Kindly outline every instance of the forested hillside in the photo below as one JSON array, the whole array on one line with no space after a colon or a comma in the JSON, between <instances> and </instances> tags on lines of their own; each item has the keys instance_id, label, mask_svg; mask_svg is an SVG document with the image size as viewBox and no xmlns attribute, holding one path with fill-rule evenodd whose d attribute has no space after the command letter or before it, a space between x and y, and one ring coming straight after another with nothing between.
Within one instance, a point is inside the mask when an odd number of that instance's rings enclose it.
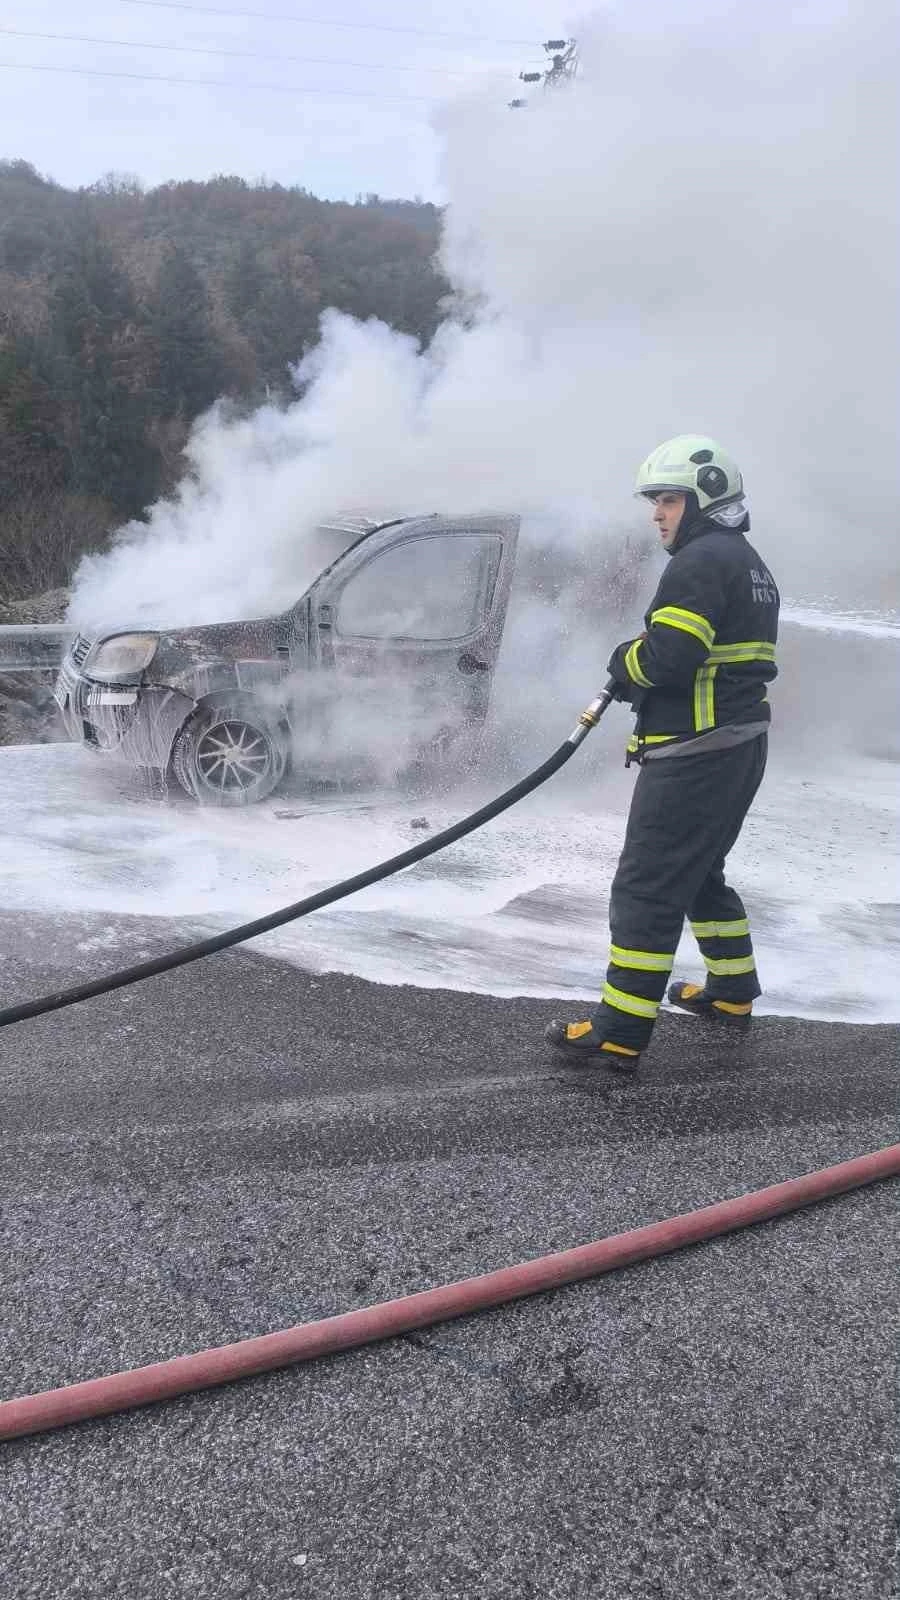
<instances>
[{"instance_id":1,"label":"forested hillside","mask_svg":"<svg viewBox=\"0 0 900 1600\"><path fill-rule=\"evenodd\" d=\"M116 177L74 193L41 176L25 160L0 161L0 596L13 597L67 582L82 550L100 546L110 528L133 516L172 485L180 471L180 456L191 421L221 394L247 405L291 390L288 368L315 344L321 310L332 305L361 318L377 316L425 341L433 334L447 287L434 266L440 215L433 205L365 197L354 205L320 200L306 191L226 176L144 190L135 182Z\"/></svg>"}]
</instances>

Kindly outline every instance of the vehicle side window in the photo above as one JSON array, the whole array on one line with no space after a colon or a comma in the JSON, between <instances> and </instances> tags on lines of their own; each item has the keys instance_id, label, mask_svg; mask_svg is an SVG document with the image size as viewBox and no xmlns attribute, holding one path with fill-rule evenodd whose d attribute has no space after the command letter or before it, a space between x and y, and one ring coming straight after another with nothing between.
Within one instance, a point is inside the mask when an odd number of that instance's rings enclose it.
<instances>
[{"instance_id":1,"label":"vehicle side window","mask_svg":"<svg viewBox=\"0 0 900 1600\"><path fill-rule=\"evenodd\" d=\"M338 601L336 624L340 635L361 638L399 638L425 641L466 638L479 628L489 607L500 556L500 541L483 535L460 533L428 536L398 543L375 557L348 580Z\"/></svg>"}]
</instances>

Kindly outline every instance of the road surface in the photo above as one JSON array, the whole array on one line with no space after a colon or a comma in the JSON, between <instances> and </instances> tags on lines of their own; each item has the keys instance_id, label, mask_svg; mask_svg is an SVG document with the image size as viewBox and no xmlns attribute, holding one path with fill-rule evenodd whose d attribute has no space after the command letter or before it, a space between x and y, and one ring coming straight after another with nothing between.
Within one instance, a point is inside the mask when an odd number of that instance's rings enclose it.
<instances>
[{"instance_id":1,"label":"road surface","mask_svg":"<svg viewBox=\"0 0 900 1600\"><path fill-rule=\"evenodd\" d=\"M731 1238L459 1323L184 1400L4 1446L0 1589L5 1598L349 1600L742 1598L748 1600L886 1600L895 1593L891 1552L895 1432L891 1328L895 1296L896 1185L886 1184ZM559 1065L540 1042L553 1002L370 983L352 975L311 973L245 948L0 1034L4 1393L20 1394L244 1337L480 1272L661 1218L867 1151L896 1140L897 1029L767 1017L741 1045L688 1018L664 1017L637 1084ZM2 999L21 998L184 940L190 930L171 920L12 911L0 916Z\"/></svg>"}]
</instances>

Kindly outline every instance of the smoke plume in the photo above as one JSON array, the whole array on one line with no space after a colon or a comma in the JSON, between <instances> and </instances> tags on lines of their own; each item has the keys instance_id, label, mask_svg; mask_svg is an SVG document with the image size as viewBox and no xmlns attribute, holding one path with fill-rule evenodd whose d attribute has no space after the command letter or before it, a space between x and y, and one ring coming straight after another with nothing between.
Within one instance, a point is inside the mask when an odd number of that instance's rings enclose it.
<instances>
[{"instance_id":1,"label":"smoke plume","mask_svg":"<svg viewBox=\"0 0 900 1600\"><path fill-rule=\"evenodd\" d=\"M533 95L521 112L482 97L455 103L442 114L447 207L441 256L456 296L428 350L379 323L326 313L320 346L297 368L297 402L236 421L219 408L196 424L189 448L190 472L175 497L152 508L149 522L124 529L110 554L83 563L70 612L75 621L201 623L272 613L292 603L317 570L310 528L337 505L449 512L521 512L526 570L565 565L572 581L542 609L540 583L516 599L500 683L534 673L534 638L558 668L542 685L548 699L596 688L609 648L637 622L637 603L622 632L582 597L587 575L613 569L624 539L645 540L646 510L629 497L636 466L655 444L678 431L708 432L722 441L744 469L756 543L787 594L811 601L837 595L848 605L897 600L894 443L897 320L894 304L892 11L880 0L802 6L714 4L679 16L639 1L581 26L582 72L573 86Z\"/></svg>"}]
</instances>

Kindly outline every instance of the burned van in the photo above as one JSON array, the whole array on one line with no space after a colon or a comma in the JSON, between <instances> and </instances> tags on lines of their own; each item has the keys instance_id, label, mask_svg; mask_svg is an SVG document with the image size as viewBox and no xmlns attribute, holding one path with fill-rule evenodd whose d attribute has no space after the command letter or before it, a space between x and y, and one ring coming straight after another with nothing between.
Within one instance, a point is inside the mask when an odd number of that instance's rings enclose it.
<instances>
[{"instance_id":1,"label":"burned van","mask_svg":"<svg viewBox=\"0 0 900 1600\"><path fill-rule=\"evenodd\" d=\"M73 636L53 690L69 737L108 757L171 774L186 793L203 802L228 807L260 800L274 791L292 764L315 776L383 765L394 771L443 759L462 748L484 720L506 615L518 533L516 517L435 515L381 520L372 516L337 519L316 531L328 562L289 610L269 618L185 628L123 627Z\"/></svg>"}]
</instances>

